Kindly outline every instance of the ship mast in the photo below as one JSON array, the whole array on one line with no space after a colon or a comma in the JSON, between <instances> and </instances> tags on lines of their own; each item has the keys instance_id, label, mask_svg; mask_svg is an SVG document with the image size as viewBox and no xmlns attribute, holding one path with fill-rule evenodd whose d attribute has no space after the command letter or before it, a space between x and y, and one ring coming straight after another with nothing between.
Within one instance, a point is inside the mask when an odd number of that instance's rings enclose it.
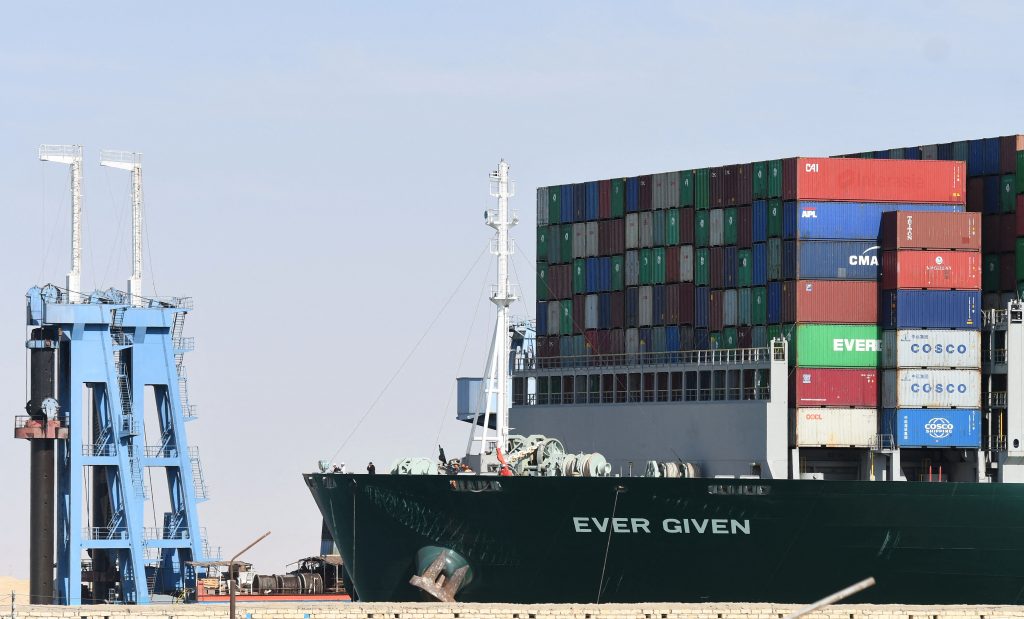
<instances>
[{"instance_id":1,"label":"ship mast","mask_svg":"<svg viewBox=\"0 0 1024 619\"><path fill-rule=\"evenodd\" d=\"M128 282L128 288L129 302L135 306L143 306L142 287L142 218L143 214L142 177L142 153L124 151L102 150L101 155L101 166L130 171L132 175L132 264L133 270Z\"/></svg>"},{"instance_id":2,"label":"ship mast","mask_svg":"<svg viewBox=\"0 0 1024 619\"><path fill-rule=\"evenodd\" d=\"M509 324L509 306L518 299L509 285L508 272L508 260L513 250L513 245L509 237L509 229L518 223L518 218L508 210L508 199L514 195L514 184L508 180L509 165L502 159L497 170L490 173L491 190L490 195L497 198L497 208L485 211L485 223L497 231L491 245L491 253L497 256L497 282L492 288L490 299L497 309L495 328L484 379L484 410L481 431L477 433L477 423L473 423L467 454L493 454L496 447L506 449L509 432L508 421L509 398L508 389L510 343ZM493 435L490 429L492 417L494 421ZM475 421L479 422L479 412Z\"/></svg>"},{"instance_id":3,"label":"ship mast","mask_svg":"<svg viewBox=\"0 0 1024 619\"><path fill-rule=\"evenodd\" d=\"M39 150L39 160L60 163L69 165L71 174L72 218L71 227L71 268L66 277L66 286L70 302L75 303L81 301L81 245L82 229L81 224L82 202L82 145L40 145Z\"/></svg>"}]
</instances>

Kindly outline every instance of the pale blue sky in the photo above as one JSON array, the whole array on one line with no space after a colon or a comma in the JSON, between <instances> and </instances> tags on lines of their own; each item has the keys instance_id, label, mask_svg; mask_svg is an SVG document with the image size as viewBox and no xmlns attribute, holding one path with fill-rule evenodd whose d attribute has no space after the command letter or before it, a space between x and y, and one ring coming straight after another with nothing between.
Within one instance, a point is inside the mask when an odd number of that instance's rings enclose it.
<instances>
[{"instance_id":1,"label":"pale blue sky","mask_svg":"<svg viewBox=\"0 0 1024 619\"><path fill-rule=\"evenodd\" d=\"M533 302L534 190L550 184L795 155L819 155L1024 132L1024 72L1018 40L1024 9L1018 2L670 2L385 3L17 3L5 8L0 25L0 321L0 404L12 419L24 406L24 291L34 283L61 282L68 267L67 170L34 157L40 142L86 145L84 285L123 287L129 270L127 174L98 167L99 148L143 151L148 238L145 290L162 295L192 295L197 307L186 328L198 346L186 359L201 419L189 425L190 439L201 448L212 499L199 508L212 542L230 554L267 529L274 534L246 555L266 574L318 549L319 515L299 476L336 450L486 245L487 174L503 156L519 186L518 271L529 306ZM453 378L481 372L493 310L483 299L485 267L476 270L339 458L360 469L372 458L381 468L401 454L435 455L438 431L449 455L462 453L467 431L454 420ZM9 438L0 450L1 490L13 507L0 515L0 573L27 576L28 446Z\"/></svg>"}]
</instances>

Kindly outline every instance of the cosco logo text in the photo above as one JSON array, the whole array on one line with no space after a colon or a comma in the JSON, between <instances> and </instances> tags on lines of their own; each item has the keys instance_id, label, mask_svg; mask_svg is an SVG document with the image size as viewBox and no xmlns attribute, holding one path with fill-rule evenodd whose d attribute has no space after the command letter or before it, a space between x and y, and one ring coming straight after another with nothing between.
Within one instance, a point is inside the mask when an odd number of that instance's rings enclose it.
<instances>
[{"instance_id":1,"label":"cosco logo text","mask_svg":"<svg viewBox=\"0 0 1024 619\"><path fill-rule=\"evenodd\" d=\"M963 344L958 345L950 344L939 344L935 345L927 344L911 344L911 353L921 353L928 354L932 353L943 354L966 354L967 350L967 346Z\"/></svg>"},{"instance_id":2,"label":"cosco logo text","mask_svg":"<svg viewBox=\"0 0 1024 619\"><path fill-rule=\"evenodd\" d=\"M951 394L958 393L962 394L967 392L968 388L966 384L962 383L938 383L934 385L927 383L913 383L910 388L911 392L916 393L942 393Z\"/></svg>"}]
</instances>

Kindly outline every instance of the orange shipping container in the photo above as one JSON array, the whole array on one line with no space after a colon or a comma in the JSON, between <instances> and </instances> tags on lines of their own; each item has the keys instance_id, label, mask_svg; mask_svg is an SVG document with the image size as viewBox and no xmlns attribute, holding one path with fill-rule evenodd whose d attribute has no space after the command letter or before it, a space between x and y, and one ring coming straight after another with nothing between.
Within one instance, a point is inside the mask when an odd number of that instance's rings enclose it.
<instances>
[{"instance_id":1,"label":"orange shipping container","mask_svg":"<svg viewBox=\"0 0 1024 619\"><path fill-rule=\"evenodd\" d=\"M883 252L882 267L882 289L887 290L900 289L981 290L982 253L968 251L899 250Z\"/></svg>"},{"instance_id":2,"label":"orange shipping container","mask_svg":"<svg viewBox=\"0 0 1024 619\"><path fill-rule=\"evenodd\" d=\"M982 238L982 217L980 213L966 212L941 212L895 211L882 214L882 245L884 250L909 249L952 249L980 251Z\"/></svg>"},{"instance_id":3,"label":"orange shipping container","mask_svg":"<svg viewBox=\"0 0 1024 619\"><path fill-rule=\"evenodd\" d=\"M783 196L785 200L806 200L964 204L966 199L966 163L958 161L890 160L823 158L794 158L783 161Z\"/></svg>"},{"instance_id":4,"label":"orange shipping container","mask_svg":"<svg viewBox=\"0 0 1024 619\"><path fill-rule=\"evenodd\" d=\"M799 280L788 286L792 300L786 299L783 303L790 302L795 304L796 309L793 321L800 323L854 324L874 324L878 322L878 304L874 301L878 298L879 290L878 283L874 281L818 280Z\"/></svg>"}]
</instances>

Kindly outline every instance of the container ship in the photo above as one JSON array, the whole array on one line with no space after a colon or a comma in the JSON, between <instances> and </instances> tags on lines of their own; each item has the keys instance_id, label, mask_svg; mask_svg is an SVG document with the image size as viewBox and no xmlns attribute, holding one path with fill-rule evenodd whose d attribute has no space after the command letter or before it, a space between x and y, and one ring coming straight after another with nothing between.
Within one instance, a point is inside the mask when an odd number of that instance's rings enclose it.
<instances>
[{"instance_id":1,"label":"container ship","mask_svg":"<svg viewBox=\"0 0 1024 619\"><path fill-rule=\"evenodd\" d=\"M1015 560L1024 508L1024 308L1018 299L1024 266L1024 136L1011 136L822 158L795 158L562 185L537 189L537 319L511 321L507 265L511 186L504 161L491 178L498 205L485 219L496 231L498 282L491 297L497 308L494 341L483 378L460 380L458 416L471 427L466 457L450 463L423 457L399 460L387 476L310 472L305 480L337 544L358 598L370 602L426 599L491 602L810 602L870 575L877 584L850 599L854 603L1015 604L1024 601L1024 566Z\"/></svg>"}]
</instances>

